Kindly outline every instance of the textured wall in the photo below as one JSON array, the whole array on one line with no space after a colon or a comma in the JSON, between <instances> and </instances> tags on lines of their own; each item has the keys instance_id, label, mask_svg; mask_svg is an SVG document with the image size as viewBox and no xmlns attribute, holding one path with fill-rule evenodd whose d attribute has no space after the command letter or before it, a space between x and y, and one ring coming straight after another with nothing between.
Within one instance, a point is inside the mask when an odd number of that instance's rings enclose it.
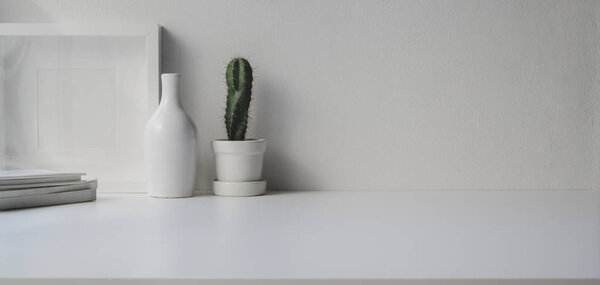
<instances>
[{"instance_id":1,"label":"textured wall","mask_svg":"<svg viewBox=\"0 0 600 285\"><path fill-rule=\"evenodd\" d=\"M225 92L223 76L226 60L235 55L247 56L256 67L255 97L250 132L253 137L266 137L269 143L265 169L271 188L285 190L316 189L556 189L598 188L598 130L593 123L597 117L597 3L593 1L178 1L46 1L0 0L0 22L82 22L127 21L155 22L164 25L162 59L163 71L184 73L184 105L198 127L200 167L198 189L208 189L214 173L210 139L225 137L222 119Z\"/></svg>"}]
</instances>

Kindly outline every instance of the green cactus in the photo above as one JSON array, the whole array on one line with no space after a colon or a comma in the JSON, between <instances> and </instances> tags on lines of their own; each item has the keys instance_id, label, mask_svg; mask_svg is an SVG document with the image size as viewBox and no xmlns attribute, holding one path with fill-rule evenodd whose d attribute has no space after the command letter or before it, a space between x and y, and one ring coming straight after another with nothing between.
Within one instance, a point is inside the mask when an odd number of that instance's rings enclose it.
<instances>
[{"instance_id":1,"label":"green cactus","mask_svg":"<svg viewBox=\"0 0 600 285\"><path fill-rule=\"evenodd\" d=\"M253 81L252 69L248 61L243 58L234 58L229 63L226 70L227 98L225 118L226 129L229 140L237 141L244 140L248 122L249 107L250 105Z\"/></svg>"}]
</instances>

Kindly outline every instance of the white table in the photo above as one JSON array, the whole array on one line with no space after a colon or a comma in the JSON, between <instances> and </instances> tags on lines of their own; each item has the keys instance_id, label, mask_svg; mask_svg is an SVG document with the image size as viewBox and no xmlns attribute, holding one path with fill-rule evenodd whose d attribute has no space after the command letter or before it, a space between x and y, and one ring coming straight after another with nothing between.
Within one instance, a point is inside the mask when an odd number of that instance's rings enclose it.
<instances>
[{"instance_id":1,"label":"white table","mask_svg":"<svg viewBox=\"0 0 600 285\"><path fill-rule=\"evenodd\" d=\"M376 278L411 279L547 279L551 278L576 279L600 279L600 191L308 191L276 193L252 198L230 198L205 195L183 199L157 199L138 194L100 194L96 202L0 212L0 278L94 278L193 279L369 279Z\"/></svg>"}]
</instances>

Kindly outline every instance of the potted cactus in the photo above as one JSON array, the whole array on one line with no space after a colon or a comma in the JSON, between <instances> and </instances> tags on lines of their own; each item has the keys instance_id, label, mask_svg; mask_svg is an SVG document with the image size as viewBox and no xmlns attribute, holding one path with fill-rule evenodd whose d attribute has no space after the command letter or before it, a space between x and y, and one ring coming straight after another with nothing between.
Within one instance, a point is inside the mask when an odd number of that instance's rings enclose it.
<instances>
[{"instance_id":1,"label":"potted cactus","mask_svg":"<svg viewBox=\"0 0 600 285\"><path fill-rule=\"evenodd\" d=\"M266 139L246 139L246 133L248 122L248 115L252 92L253 82L252 67L245 58L234 58L229 63L226 70L227 98L224 120L228 139L212 140L212 148L215 155L216 179L213 183L213 191L215 195L224 196L252 196L264 194L266 189L266 181L262 179L263 155L266 149Z\"/></svg>"}]
</instances>

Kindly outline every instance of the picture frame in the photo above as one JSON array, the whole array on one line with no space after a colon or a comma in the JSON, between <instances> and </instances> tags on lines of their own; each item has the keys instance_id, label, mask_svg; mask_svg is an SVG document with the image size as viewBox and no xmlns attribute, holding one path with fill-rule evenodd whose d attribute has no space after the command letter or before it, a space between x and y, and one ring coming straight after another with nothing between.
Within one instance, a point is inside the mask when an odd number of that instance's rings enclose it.
<instances>
[{"instance_id":1,"label":"picture frame","mask_svg":"<svg viewBox=\"0 0 600 285\"><path fill-rule=\"evenodd\" d=\"M146 192L146 179L144 157L144 129L146 121L157 108L159 101L160 49L160 26L155 24L28 24L12 24L0 24L0 169L44 169L85 172L91 177L98 178L98 191L113 193Z\"/></svg>"}]
</instances>

